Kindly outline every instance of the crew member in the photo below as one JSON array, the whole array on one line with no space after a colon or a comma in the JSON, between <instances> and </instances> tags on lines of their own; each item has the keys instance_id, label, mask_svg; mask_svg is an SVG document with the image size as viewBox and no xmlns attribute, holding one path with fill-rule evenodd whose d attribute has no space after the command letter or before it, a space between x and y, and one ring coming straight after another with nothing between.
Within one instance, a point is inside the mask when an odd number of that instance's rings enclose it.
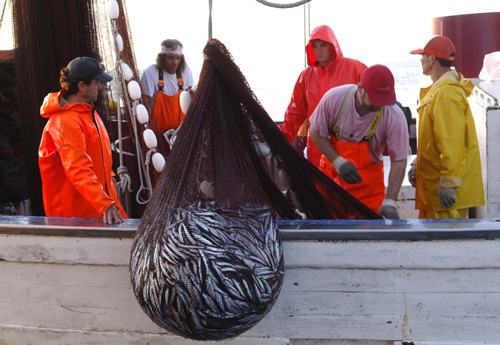
<instances>
[{"instance_id":1,"label":"crew member","mask_svg":"<svg viewBox=\"0 0 500 345\"><path fill-rule=\"evenodd\" d=\"M103 70L99 61L89 57L80 57L73 60L60 71L60 84L62 88L58 93L48 93L41 107L41 116L49 119L44 129L39 149L39 164L42 182L44 208L48 217L102 218L105 224L121 223L127 216L119 201L115 183L112 177L112 161L110 141L105 127L93 104L97 99L103 83L110 81L114 78Z\"/></svg>"},{"instance_id":2,"label":"crew member","mask_svg":"<svg viewBox=\"0 0 500 345\"><path fill-rule=\"evenodd\" d=\"M396 103L393 75L387 66L374 65L364 71L361 76L361 81L356 85L345 85L334 88L327 92L318 105L311 117L310 136L322 153L320 169L342 187L373 210L386 218L399 219L396 201L405 173L409 148L408 130L405 115ZM383 155L384 149L388 152L391 162L387 192L385 193Z\"/></svg>"},{"instance_id":3,"label":"crew member","mask_svg":"<svg viewBox=\"0 0 500 345\"><path fill-rule=\"evenodd\" d=\"M355 84L359 82L361 74L366 68L364 64L357 60L344 57L336 37L332 30L329 26L323 25L313 29L305 49L306 50L308 67L301 72L295 85L290 103L284 115L284 123L280 125L280 130L298 151L303 154L306 147L306 158L319 168L321 153L308 135L309 118L325 93L331 88L346 84Z\"/></svg>"},{"instance_id":4,"label":"crew member","mask_svg":"<svg viewBox=\"0 0 500 345\"><path fill-rule=\"evenodd\" d=\"M161 44L161 50L156 59L156 63L146 68L142 76L141 81L145 95L149 98L150 109L153 109L153 115L157 128L152 128L161 132L171 129L177 129L184 119L185 115L181 109L179 100L181 91L191 89L194 83L193 75L190 68L187 64L183 52L183 46L181 42L175 39L166 39Z\"/></svg>"}]
</instances>

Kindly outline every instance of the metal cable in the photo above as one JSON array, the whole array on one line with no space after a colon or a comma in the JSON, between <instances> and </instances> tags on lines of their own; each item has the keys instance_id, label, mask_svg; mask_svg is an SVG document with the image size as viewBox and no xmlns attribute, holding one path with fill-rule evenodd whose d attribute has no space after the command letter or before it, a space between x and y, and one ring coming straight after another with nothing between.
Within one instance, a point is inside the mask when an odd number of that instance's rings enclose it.
<instances>
[{"instance_id":1,"label":"metal cable","mask_svg":"<svg viewBox=\"0 0 500 345\"><path fill-rule=\"evenodd\" d=\"M262 4L270 7L279 8L290 8L297 7L306 3L310 2L312 0L301 0L293 3L285 4L280 4L271 2L264 0L255 0L258 2Z\"/></svg>"},{"instance_id":2,"label":"metal cable","mask_svg":"<svg viewBox=\"0 0 500 345\"><path fill-rule=\"evenodd\" d=\"M209 15L208 32L208 38L211 39L212 37L212 10L213 0L209 0Z\"/></svg>"}]
</instances>

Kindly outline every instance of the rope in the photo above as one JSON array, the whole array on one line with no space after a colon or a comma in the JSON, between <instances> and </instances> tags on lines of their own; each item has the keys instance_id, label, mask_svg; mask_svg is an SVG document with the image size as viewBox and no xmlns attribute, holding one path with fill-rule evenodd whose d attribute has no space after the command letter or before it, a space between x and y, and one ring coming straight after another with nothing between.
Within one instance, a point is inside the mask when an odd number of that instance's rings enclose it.
<instances>
[{"instance_id":1,"label":"rope","mask_svg":"<svg viewBox=\"0 0 500 345\"><path fill-rule=\"evenodd\" d=\"M118 192L121 197L122 204L127 214L131 214L132 209L130 201L130 193L132 193L131 182L131 178L128 173L128 169L124 166L123 153L122 116L122 112L119 103L117 103L117 116L119 159L119 165L117 169L117 175L119 176L119 180L116 185L117 185ZM112 20L112 33L113 37L120 33L117 26L116 20ZM119 73L120 77L122 75L120 59L117 53L116 58L116 69ZM123 97L123 89L121 83L117 83L117 93L119 98ZM116 40L114 39L115 51L118 52ZM121 80L124 78L118 78Z\"/></svg>"},{"instance_id":2,"label":"rope","mask_svg":"<svg viewBox=\"0 0 500 345\"><path fill-rule=\"evenodd\" d=\"M304 5L304 46L306 46L309 38L310 36L310 2L306 4L308 6ZM304 51L304 68L307 68L307 54L305 50Z\"/></svg>"},{"instance_id":3,"label":"rope","mask_svg":"<svg viewBox=\"0 0 500 345\"><path fill-rule=\"evenodd\" d=\"M149 170L151 155L156 152L156 148L151 148L146 154L145 164L146 170L146 175L147 177L146 182L147 186L146 187L141 184L141 186L136 196L136 201L140 204L145 204L149 202L151 198L152 194L152 190L153 190L149 172ZM143 199L141 196L143 191L147 191L148 192L147 196L148 197Z\"/></svg>"},{"instance_id":4,"label":"rope","mask_svg":"<svg viewBox=\"0 0 500 345\"><path fill-rule=\"evenodd\" d=\"M135 138L137 156L137 160L140 184L140 187L136 195L136 199L140 204L144 204L148 202L151 196L152 189L149 174L149 167L144 166L150 162L143 163L136 118L136 108L139 103L139 100L132 102L128 93L125 79L121 76L123 76L121 61L117 53L116 62L116 68L119 73L120 77L117 83L118 94L124 99L124 103L132 117L133 134ZM130 196L125 194L126 192L133 193L131 178L125 165L124 167L123 150L123 138L121 125L122 115L122 111L119 104L117 108L118 134L119 160L119 166L117 170L120 181L117 185L125 201L125 205L126 211L131 212L131 207ZM148 191L148 199L141 199L141 195L144 190ZM113 25L113 34L115 35L119 33L115 22ZM145 171L147 171L147 180L144 182L144 177Z\"/></svg>"},{"instance_id":5,"label":"rope","mask_svg":"<svg viewBox=\"0 0 500 345\"><path fill-rule=\"evenodd\" d=\"M311 28L310 24L311 26L310 13L310 3L311 2L307 3L307 10L308 18L307 23L308 33L308 37L309 37L311 32Z\"/></svg>"},{"instance_id":6,"label":"rope","mask_svg":"<svg viewBox=\"0 0 500 345\"><path fill-rule=\"evenodd\" d=\"M117 119L118 141L119 165L117 169L117 174L120 179L117 185L118 190L123 205L127 214L131 214L132 210L130 195L133 192L132 187L132 182L127 167L124 165L123 150L122 117L123 113L120 105L117 102ZM117 42L114 40L116 55L116 69L120 76L119 80L122 81L117 83L117 91L119 99L124 98L125 94L123 86L123 73L121 67L121 61L118 55ZM114 37L119 33L116 20L112 20L112 31Z\"/></svg>"},{"instance_id":7,"label":"rope","mask_svg":"<svg viewBox=\"0 0 500 345\"><path fill-rule=\"evenodd\" d=\"M301 0L293 3L285 4L280 4L271 2L264 0L255 0L258 2L262 4L270 7L279 8L290 8L297 7L306 3L310 2L312 0Z\"/></svg>"},{"instance_id":8,"label":"rope","mask_svg":"<svg viewBox=\"0 0 500 345\"><path fill-rule=\"evenodd\" d=\"M1 12L0 19L0 33L2 29L2 27L4 16L6 9L7 4L7 0L5 0L2 7L3 7Z\"/></svg>"},{"instance_id":9,"label":"rope","mask_svg":"<svg viewBox=\"0 0 500 345\"><path fill-rule=\"evenodd\" d=\"M136 195L136 199L138 203L143 204L148 203L151 196L152 189L150 177L149 172L149 160L146 160L143 164L142 154L137 127L136 112L136 108L140 101L137 100L133 102L133 107L134 108L130 109L130 102L126 102L129 107L129 113L133 116L132 122L135 138L137 157L139 169L140 187ZM149 192L149 197L146 199L141 199L140 195L144 189ZM144 179L146 179L146 183L147 187L144 186ZM128 94L126 94L126 95L128 99Z\"/></svg>"},{"instance_id":10,"label":"rope","mask_svg":"<svg viewBox=\"0 0 500 345\"><path fill-rule=\"evenodd\" d=\"M174 140L175 142L177 130L175 129L169 129L163 134L165 139L169 145L170 149L172 151Z\"/></svg>"},{"instance_id":11,"label":"rope","mask_svg":"<svg viewBox=\"0 0 500 345\"><path fill-rule=\"evenodd\" d=\"M132 183L130 175L128 174L128 170L126 166L121 166L117 168L117 173L121 180L117 184L118 191L122 196L122 207L123 205L127 214L131 214L132 208L130 196L133 192L132 187Z\"/></svg>"}]
</instances>

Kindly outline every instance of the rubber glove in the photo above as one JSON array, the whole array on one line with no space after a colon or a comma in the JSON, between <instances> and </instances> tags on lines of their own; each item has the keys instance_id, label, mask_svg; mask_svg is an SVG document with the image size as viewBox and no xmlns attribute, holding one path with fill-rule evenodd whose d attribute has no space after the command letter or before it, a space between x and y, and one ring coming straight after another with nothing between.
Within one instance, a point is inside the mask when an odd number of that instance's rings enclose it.
<instances>
[{"instance_id":1,"label":"rubber glove","mask_svg":"<svg viewBox=\"0 0 500 345\"><path fill-rule=\"evenodd\" d=\"M411 167L409 171L408 172L408 179L410 183L413 187L416 187L416 165L411 165Z\"/></svg>"},{"instance_id":2,"label":"rubber glove","mask_svg":"<svg viewBox=\"0 0 500 345\"><path fill-rule=\"evenodd\" d=\"M335 167L338 173L343 180L348 183L351 184L359 183L362 179L358 172L357 167L351 162L347 160L340 156L332 162L332 166Z\"/></svg>"},{"instance_id":3,"label":"rubber glove","mask_svg":"<svg viewBox=\"0 0 500 345\"><path fill-rule=\"evenodd\" d=\"M380 210L380 215L387 219L400 219L397 207L395 201L391 199L385 198L382 203Z\"/></svg>"},{"instance_id":4,"label":"rubber glove","mask_svg":"<svg viewBox=\"0 0 500 345\"><path fill-rule=\"evenodd\" d=\"M456 189L452 188L439 187L439 199L441 204L444 208L448 208L453 206L456 202L457 200L455 190Z\"/></svg>"}]
</instances>

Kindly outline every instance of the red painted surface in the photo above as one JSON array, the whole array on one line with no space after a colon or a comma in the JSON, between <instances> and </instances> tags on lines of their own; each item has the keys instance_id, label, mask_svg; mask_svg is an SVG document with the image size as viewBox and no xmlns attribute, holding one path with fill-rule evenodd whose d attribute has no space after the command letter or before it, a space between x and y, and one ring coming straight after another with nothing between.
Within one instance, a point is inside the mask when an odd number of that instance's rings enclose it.
<instances>
[{"instance_id":1,"label":"red painted surface","mask_svg":"<svg viewBox=\"0 0 500 345\"><path fill-rule=\"evenodd\" d=\"M482 68L485 54L497 51L500 51L500 12L493 12L491 13L481 13L451 16L434 18L432 22L432 31L434 35L442 35L446 36L452 40L455 46L457 53L454 64L455 68L467 78L477 78Z\"/></svg>"}]
</instances>

